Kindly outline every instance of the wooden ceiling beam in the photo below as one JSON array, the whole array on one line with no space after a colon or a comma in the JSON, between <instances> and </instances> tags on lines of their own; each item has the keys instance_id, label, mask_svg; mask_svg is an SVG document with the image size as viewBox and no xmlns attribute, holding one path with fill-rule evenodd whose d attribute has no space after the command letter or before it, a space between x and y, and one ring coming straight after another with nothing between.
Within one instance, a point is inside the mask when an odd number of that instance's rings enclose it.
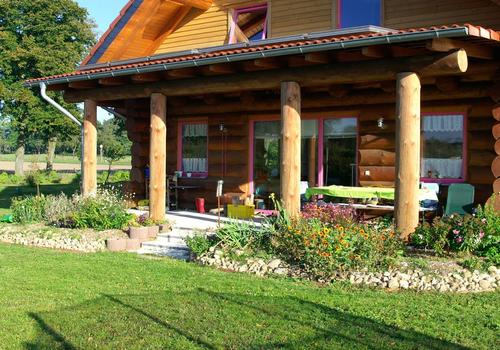
<instances>
[{"instance_id":1,"label":"wooden ceiling beam","mask_svg":"<svg viewBox=\"0 0 500 350\"><path fill-rule=\"evenodd\" d=\"M50 91L62 91L67 89L68 87L68 85L66 84L53 84L51 85L47 85L47 90Z\"/></svg>"},{"instance_id":2,"label":"wooden ceiling beam","mask_svg":"<svg viewBox=\"0 0 500 350\"><path fill-rule=\"evenodd\" d=\"M188 6L181 6L178 10L172 19L171 19L165 24L164 28L160 31L160 35L153 41L149 48L147 52L152 53L156 52L160 45L164 42L167 37L175 31L181 22L188 14L191 11L192 7Z\"/></svg>"},{"instance_id":3,"label":"wooden ceiling beam","mask_svg":"<svg viewBox=\"0 0 500 350\"><path fill-rule=\"evenodd\" d=\"M412 71L418 73L422 78L463 74L468 69L468 59L464 50L445 54L438 54L396 59L387 59L381 64L380 60L373 60L362 62L353 62L342 64L320 65L305 67L277 69L277 70L206 77L201 77L172 81L166 81L140 85L101 88L88 91L66 91L65 98L67 102L80 102L86 99L101 100L137 98L148 97L152 91L162 93L168 96L195 95L197 94L238 92L252 90L259 90L278 89L281 81L291 80L299 82L303 87L314 86L325 86L337 84L351 84L375 81L393 80L400 71Z\"/></svg>"},{"instance_id":4,"label":"wooden ceiling beam","mask_svg":"<svg viewBox=\"0 0 500 350\"><path fill-rule=\"evenodd\" d=\"M146 83L157 82L162 80L160 74L156 73L146 73L142 74L136 74L131 76L131 80L136 83Z\"/></svg>"},{"instance_id":5,"label":"wooden ceiling beam","mask_svg":"<svg viewBox=\"0 0 500 350\"><path fill-rule=\"evenodd\" d=\"M68 87L72 89L80 90L89 89L93 89L97 87L98 85L97 81L93 80L88 80L90 81L82 81L72 82L68 84Z\"/></svg>"},{"instance_id":6,"label":"wooden ceiling beam","mask_svg":"<svg viewBox=\"0 0 500 350\"><path fill-rule=\"evenodd\" d=\"M123 76L119 77L115 77L99 79L98 82L100 85L105 86L120 86L129 83L130 79L128 76Z\"/></svg>"},{"instance_id":7,"label":"wooden ceiling beam","mask_svg":"<svg viewBox=\"0 0 500 350\"><path fill-rule=\"evenodd\" d=\"M164 73L170 78L177 78L175 79L184 78L191 78L197 76L198 74L197 70L194 68L181 68L179 69L169 70Z\"/></svg>"},{"instance_id":8,"label":"wooden ceiling beam","mask_svg":"<svg viewBox=\"0 0 500 350\"><path fill-rule=\"evenodd\" d=\"M201 67L201 71L205 74L207 75L220 74L233 74L237 72L236 68L234 65L226 63L222 63L220 64L214 64L206 66Z\"/></svg>"},{"instance_id":9,"label":"wooden ceiling beam","mask_svg":"<svg viewBox=\"0 0 500 350\"><path fill-rule=\"evenodd\" d=\"M435 84L439 91L444 92L452 92L456 91L459 87L460 85L457 77L439 77L437 78L436 79L436 84Z\"/></svg>"},{"instance_id":10,"label":"wooden ceiling beam","mask_svg":"<svg viewBox=\"0 0 500 350\"><path fill-rule=\"evenodd\" d=\"M471 57L490 60L495 58L494 51L492 47L482 46L467 42L446 38L437 38L426 43L426 48L431 51L440 52L448 52L452 50L458 49L462 49L466 50L467 54Z\"/></svg>"},{"instance_id":11,"label":"wooden ceiling beam","mask_svg":"<svg viewBox=\"0 0 500 350\"><path fill-rule=\"evenodd\" d=\"M326 64L331 62L331 56L324 52L315 52L313 53L309 53L305 55L305 59L307 62L323 64Z\"/></svg>"},{"instance_id":12,"label":"wooden ceiling beam","mask_svg":"<svg viewBox=\"0 0 500 350\"><path fill-rule=\"evenodd\" d=\"M391 45L390 48L391 56L394 57L409 57L419 55L425 53L426 49L419 49L413 48L394 45Z\"/></svg>"},{"instance_id":13,"label":"wooden ceiling beam","mask_svg":"<svg viewBox=\"0 0 500 350\"><path fill-rule=\"evenodd\" d=\"M172 3L188 7L192 7L201 10L205 11L209 9L211 6L213 2L213 0L162 0Z\"/></svg>"},{"instance_id":14,"label":"wooden ceiling beam","mask_svg":"<svg viewBox=\"0 0 500 350\"><path fill-rule=\"evenodd\" d=\"M391 56L391 52L389 48L385 46L370 46L362 48L361 52L364 56L372 58L383 58Z\"/></svg>"}]
</instances>

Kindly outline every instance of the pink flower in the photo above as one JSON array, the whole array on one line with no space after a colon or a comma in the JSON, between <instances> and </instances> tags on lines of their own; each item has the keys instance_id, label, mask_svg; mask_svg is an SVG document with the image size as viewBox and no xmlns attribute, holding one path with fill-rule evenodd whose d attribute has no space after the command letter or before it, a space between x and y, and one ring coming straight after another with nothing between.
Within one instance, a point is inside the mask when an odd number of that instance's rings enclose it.
<instances>
[{"instance_id":1,"label":"pink flower","mask_svg":"<svg viewBox=\"0 0 500 350\"><path fill-rule=\"evenodd\" d=\"M454 231L453 229L453 234L457 235L461 232L460 231L455 229Z\"/></svg>"},{"instance_id":2,"label":"pink flower","mask_svg":"<svg viewBox=\"0 0 500 350\"><path fill-rule=\"evenodd\" d=\"M456 243L460 244L463 240L463 238L462 237L458 237L455 239Z\"/></svg>"},{"instance_id":3,"label":"pink flower","mask_svg":"<svg viewBox=\"0 0 500 350\"><path fill-rule=\"evenodd\" d=\"M481 231L479 234L479 237L481 240L484 236L484 232Z\"/></svg>"}]
</instances>

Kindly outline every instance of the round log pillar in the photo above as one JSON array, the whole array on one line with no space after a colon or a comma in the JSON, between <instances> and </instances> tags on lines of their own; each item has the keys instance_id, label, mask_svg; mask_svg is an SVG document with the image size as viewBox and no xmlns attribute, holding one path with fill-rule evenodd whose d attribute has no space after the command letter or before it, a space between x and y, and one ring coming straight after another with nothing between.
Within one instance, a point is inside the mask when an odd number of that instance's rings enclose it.
<instances>
[{"instance_id":1,"label":"round log pillar","mask_svg":"<svg viewBox=\"0 0 500 350\"><path fill-rule=\"evenodd\" d=\"M413 233L418 224L419 218L419 197L418 197L420 174L420 132L421 128L420 117L421 102L420 98L421 94L421 85L419 77L416 73L407 72L398 74L397 78L396 115L396 178L395 201L395 212L396 228L404 240L408 240L410 234Z\"/></svg>"},{"instance_id":2,"label":"round log pillar","mask_svg":"<svg viewBox=\"0 0 500 350\"><path fill-rule=\"evenodd\" d=\"M82 184L82 194L85 196L90 196L96 194L97 190L97 102L90 100L85 100L84 105L83 142L83 153Z\"/></svg>"},{"instance_id":3,"label":"round log pillar","mask_svg":"<svg viewBox=\"0 0 500 350\"><path fill-rule=\"evenodd\" d=\"M301 165L301 90L299 84L295 82L283 82L281 86L281 128L282 146L281 169L281 195L285 208L291 216L297 216L300 212L300 187Z\"/></svg>"},{"instance_id":4,"label":"round log pillar","mask_svg":"<svg viewBox=\"0 0 500 350\"><path fill-rule=\"evenodd\" d=\"M166 146L167 138L166 115L166 109L167 105L166 96L154 92L151 96L151 130L150 153L150 218L157 221L164 220L166 212Z\"/></svg>"}]
</instances>

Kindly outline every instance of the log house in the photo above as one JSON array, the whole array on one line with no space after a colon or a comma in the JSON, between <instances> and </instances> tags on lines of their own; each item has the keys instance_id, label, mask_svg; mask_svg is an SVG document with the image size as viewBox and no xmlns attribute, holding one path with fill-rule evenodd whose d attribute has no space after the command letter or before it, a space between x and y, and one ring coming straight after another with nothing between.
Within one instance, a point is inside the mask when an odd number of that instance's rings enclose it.
<instances>
[{"instance_id":1,"label":"log house","mask_svg":"<svg viewBox=\"0 0 500 350\"><path fill-rule=\"evenodd\" d=\"M127 187L139 200L149 192L152 219L163 219L165 212L165 176L181 172L180 183L197 189L181 192L181 206L192 207L197 197L204 197L209 207L216 204L215 192L217 180L225 180L224 191L264 197L277 192L292 213L299 212L300 182L316 185L395 186L397 225L406 237L415 227L418 213L416 195L419 182L439 182L444 197L448 184L467 181L476 187L476 203L483 203L500 190L500 4L491 0L429 2L413 0L374 0L369 2L348 0L130 0L115 21L76 71L61 75L28 80L26 86L34 88L44 82L50 90L63 91L66 102L85 104L83 192L88 195L95 191L96 152L95 119L97 106L110 107L125 116L129 139L133 142L131 180ZM150 166L151 180L149 191L145 187L144 169ZM495 201L500 211L500 195Z\"/></svg>"}]
</instances>

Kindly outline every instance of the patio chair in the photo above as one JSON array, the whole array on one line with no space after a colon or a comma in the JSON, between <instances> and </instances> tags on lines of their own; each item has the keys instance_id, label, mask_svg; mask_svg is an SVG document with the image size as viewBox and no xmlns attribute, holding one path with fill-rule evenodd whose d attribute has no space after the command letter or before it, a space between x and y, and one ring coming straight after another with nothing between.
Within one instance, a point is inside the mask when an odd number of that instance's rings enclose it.
<instances>
[{"instance_id":1,"label":"patio chair","mask_svg":"<svg viewBox=\"0 0 500 350\"><path fill-rule=\"evenodd\" d=\"M448 193L447 202L444 214L445 216L449 216L453 214L463 215L472 213L473 209L475 193L475 187L469 184L452 184L449 186Z\"/></svg>"}]
</instances>

